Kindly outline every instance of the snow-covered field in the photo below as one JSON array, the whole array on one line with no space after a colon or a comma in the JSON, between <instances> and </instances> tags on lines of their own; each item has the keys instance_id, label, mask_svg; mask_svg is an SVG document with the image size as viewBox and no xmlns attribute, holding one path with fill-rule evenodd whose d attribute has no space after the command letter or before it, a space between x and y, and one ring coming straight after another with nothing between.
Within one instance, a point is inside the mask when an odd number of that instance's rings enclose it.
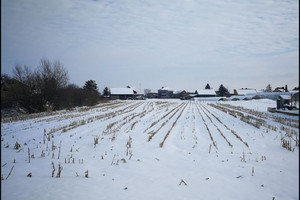
<instances>
[{"instance_id":1,"label":"snow-covered field","mask_svg":"<svg viewBox=\"0 0 300 200\"><path fill-rule=\"evenodd\" d=\"M92 108L80 108L70 111L62 111L42 116L33 115L19 120L1 119L1 196L2 200L15 199L107 199L111 200L130 199L190 199L276 199L299 199L299 117L268 113L266 107L276 107L276 102L271 100L259 100L228 102L215 102L168 100L147 100L143 101L117 101L99 105ZM61 177L57 177L59 166L62 166ZM52 178L53 166L55 170ZM28 177L29 172L32 176Z\"/></svg>"}]
</instances>

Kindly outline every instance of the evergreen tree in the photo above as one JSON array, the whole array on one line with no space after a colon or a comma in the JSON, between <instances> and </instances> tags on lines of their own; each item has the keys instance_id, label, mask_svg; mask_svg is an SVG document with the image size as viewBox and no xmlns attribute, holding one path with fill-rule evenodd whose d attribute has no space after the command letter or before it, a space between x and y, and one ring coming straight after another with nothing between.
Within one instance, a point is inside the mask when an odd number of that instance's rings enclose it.
<instances>
[{"instance_id":1,"label":"evergreen tree","mask_svg":"<svg viewBox=\"0 0 300 200\"><path fill-rule=\"evenodd\" d=\"M269 83L266 87L265 92L272 92L272 88L270 84Z\"/></svg>"},{"instance_id":2,"label":"evergreen tree","mask_svg":"<svg viewBox=\"0 0 300 200\"><path fill-rule=\"evenodd\" d=\"M97 83L96 84L95 80L90 80L86 81L84 86L83 89L91 91L97 93L99 93Z\"/></svg>"},{"instance_id":3,"label":"evergreen tree","mask_svg":"<svg viewBox=\"0 0 300 200\"><path fill-rule=\"evenodd\" d=\"M228 89L223 86L223 84L221 84L219 88L219 95L217 96L225 97L223 96L228 96L229 94L229 93Z\"/></svg>"},{"instance_id":4,"label":"evergreen tree","mask_svg":"<svg viewBox=\"0 0 300 200\"><path fill-rule=\"evenodd\" d=\"M210 84L209 86L208 82L205 88L206 89L211 89Z\"/></svg>"},{"instance_id":5,"label":"evergreen tree","mask_svg":"<svg viewBox=\"0 0 300 200\"><path fill-rule=\"evenodd\" d=\"M109 96L110 95L110 91L109 91L108 87L105 87L103 91L103 96Z\"/></svg>"}]
</instances>

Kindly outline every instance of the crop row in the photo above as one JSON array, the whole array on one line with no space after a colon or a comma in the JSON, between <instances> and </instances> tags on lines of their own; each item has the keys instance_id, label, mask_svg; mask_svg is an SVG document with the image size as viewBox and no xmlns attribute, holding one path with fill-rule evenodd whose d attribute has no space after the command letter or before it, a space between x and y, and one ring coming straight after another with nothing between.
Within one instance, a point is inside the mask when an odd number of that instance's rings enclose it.
<instances>
[{"instance_id":1,"label":"crop row","mask_svg":"<svg viewBox=\"0 0 300 200\"><path fill-rule=\"evenodd\" d=\"M171 131L174 127L176 124L178 120L181 116L187 105L186 103L185 105L182 109L180 113L176 119L173 123L171 127L165 136L163 140L160 144L160 145L158 146L163 147L164 142L165 142L169 135ZM179 109L173 114L174 116L175 114Z\"/></svg>"},{"instance_id":2,"label":"crop row","mask_svg":"<svg viewBox=\"0 0 300 200\"><path fill-rule=\"evenodd\" d=\"M268 129L272 130L273 131L281 133L281 131L282 131L286 132L284 136L282 136L281 144L286 149L290 150L292 148L287 148L287 144L282 142L283 141L285 137L290 138L295 144L295 146L299 146L299 132L293 128L297 126L294 125L296 124L291 123L292 120L288 120L290 121L290 123L286 123L286 118L271 115L256 111L251 111L251 109L245 109L241 107L237 107L227 104L207 104L210 106L215 108L236 118L238 118L242 121L246 123L259 129L264 126L267 130L268 133ZM269 123L271 122L264 117L269 117L279 124L280 125L276 125L275 123ZM294 121L292 122L297 122L297 120L293 120Z\"/></svg>"}]
</instances>

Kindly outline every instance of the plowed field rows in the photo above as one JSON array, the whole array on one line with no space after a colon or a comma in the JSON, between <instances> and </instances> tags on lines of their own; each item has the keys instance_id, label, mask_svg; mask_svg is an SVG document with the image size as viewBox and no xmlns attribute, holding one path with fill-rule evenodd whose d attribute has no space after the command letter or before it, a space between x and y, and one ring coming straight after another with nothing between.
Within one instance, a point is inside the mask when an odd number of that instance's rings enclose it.
<instances>
[{"instance_id":1,"label":"plowed field rows","mask_svg":"<svg viewBox=\"0 0 300 200\"><path fill-rule=\"evenodd\" d=\"M1 183L3 199L75 199L84 198L78 190L85 187L85 194L96 194L92 199L118 199L164 199L174 197L181 199L251 199L298 199L299 153L299 118L257 111L231 104L211 102L168 100L148 100L146 101L120 101L103 104L90 108L81 108L69 111L2 119L1 128ZM59 166L62 166L61 176L56 178ZM33 177L26 177L30 172ZM36 196L31 194L37 190ZM148 195L142 195L147 191Z\"/></svg>"}]
</instances>

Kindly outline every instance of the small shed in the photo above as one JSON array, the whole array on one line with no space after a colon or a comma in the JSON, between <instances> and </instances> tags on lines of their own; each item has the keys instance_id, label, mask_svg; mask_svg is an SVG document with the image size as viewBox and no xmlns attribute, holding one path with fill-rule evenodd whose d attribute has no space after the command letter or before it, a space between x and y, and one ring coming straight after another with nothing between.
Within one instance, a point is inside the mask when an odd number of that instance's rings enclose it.
<instances>
[{"instance_id":1,"label":"small shed","mask_svg":"<svg viewBox=\"0 0 300 200\"><path fill-rule=\"evenodd\" d=\"M280 95L277 100L277 109L281 109L286 107L290 105L291 101L291 95Z\"/></svg>"},{"instance_id":2,"label":"small shed","mask_svg":"<svg viewBox=\"0 0 300 200\"><path fill-rule=\"evenodd\" d=\"M292 94L292 101L293 101L296 102L294 101L299 102L299 92L296 92Z\"/></svg>"}]
</instances>

